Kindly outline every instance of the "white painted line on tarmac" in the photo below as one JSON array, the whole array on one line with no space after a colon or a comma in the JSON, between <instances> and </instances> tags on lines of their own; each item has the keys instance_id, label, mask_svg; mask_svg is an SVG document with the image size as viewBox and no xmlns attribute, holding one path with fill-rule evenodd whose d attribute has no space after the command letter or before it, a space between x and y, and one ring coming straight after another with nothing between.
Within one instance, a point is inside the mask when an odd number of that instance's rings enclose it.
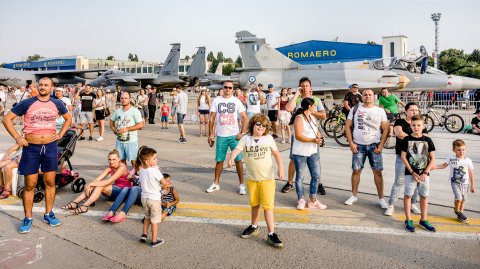
<instances>
[{"instance_id":1,"label":"white painted line on tarmac","mask_svg":"<svg viewBox=\"0 0 480 269\"><path fill-rule=\"evenodd\" d=\"M310 230L324 231L343 232L367 234L389 235L406 236L419 236L436 238L449 239L477 240L480 238L480 234L474 233L437 232L433 233L419 230L413 234L402 229L370 227L348 226L325 224L291 223L289 222L276 222L276 228ZM232 225L237 226L246 226L250 225L250 221L244 220L222 219L178 216L170 216L167 221L174 221L191 223L212 224ZM23 206L5 205L0 205L0 211L14 211L23 212ZM106 212L104 211L95 211L89 210L88 212L81 214L82 216L101 217L105 216ZM144 215L141 213L128 213L128 219L142 219ZM71 215L71 213L65 210L59 209L55 209L55 213L61 215ZM45 209L42 207L33 207L33 212L38 213L44 213ZM266 227L266 223L262 221L258 224L261 226Z\"/></svg>"}]
</instances>

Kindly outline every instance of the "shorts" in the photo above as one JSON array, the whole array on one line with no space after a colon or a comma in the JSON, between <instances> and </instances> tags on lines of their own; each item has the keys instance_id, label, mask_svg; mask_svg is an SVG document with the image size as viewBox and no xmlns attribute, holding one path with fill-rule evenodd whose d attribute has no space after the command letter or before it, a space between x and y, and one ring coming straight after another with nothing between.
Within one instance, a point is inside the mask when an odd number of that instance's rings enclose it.
<instances>
[{"instance_id":1,"label":"shorts","mask_svg":"<svg viewBox=\"0 0 480 269\"><path fill-rule=\"evenodd\" d=\"M250 197L250 206L255 207L261 205L264 210L273 210L274 206L275 195L276 183L274 179L271 180L255 181L248 179L247 178L246 183Z\"/></svg>"},{"instance_id":2,"label":"shorts","mask_svg":"<svg viewBox=\"0 0 480 269\"><path fill-rule=\"evenodd\" d=\"M372 170L381 171L383 170L383 161L382 154L380 153L378 154L374 152L374 148L378 145L374 143L375 144L365 145L358 144L358 152L352 154L352 169L356 171L364 168L364 166L367 156Z\"/></svg>"},{"instance_id":3,"label":"shorts","mask_svg":"<svg viewBox=\"0 0 480 269\"><path fill-rule=\"evenodd\" d=\"M81 111L80 114L80 123L82 124L89 123L93 123L93 112L85 112Z\"/></svg>"},{"instance_id":4,"label":"shorts","mask_svg":"<svg viewBox=\"0 0 480 269\"><path fill-rule=\"evenodd\" d=\"M229 136L227 137L217 137L216 149L216 153L215 158L216 162L222 162L225 160L228 149L229 147L232 152L237 145L239 141L236 138L236 136ZM242 159L242 153L240 153L235 159L236 163Z\"/></svg>"},{"instance_id":5,"label":"shorts","mask_svg":"<svg viewBox=\"0 0 480 269\"><path fill-rule=\"evenodd\" d=\"M204 115L208 115L209 114L209 110L208 109L206 110L198 110L199 112L199 114Z\"/></svg>"},{"instance_id":6,"label":"shorts","mask_svg":"<svg viewBox=\"0 0 480 269\"><path fill-rule=\"evenodd\" d=\"M138 152L138 143L137 141L124 143L126 142L121 142L117 140L116 143L116 148L119 153L120 160L124 160L129 161L136 160Z\"/></svg>"},{"instance_id":7,"label":"shorts","mask_svg":"<svg viewBox=\"0 0 480 269\"><path fill-rule=\"evenodd\" d=\"M451 184L452 190L454 194L454 199L457 200L462 201L466 201L469 188L469 184L453 183L452 181Z\"/></svg>"},{"instance_id":8,"label":"shorts","mask_svg":"<svg viewBox=\"0 0 480 269\"><path fill-rule=\"evenodd\" d=\"M176 206L175 205L168 208L166 208L166 207L162 205L161 208L162 208L162 212L165 211L167 212L167 216L169 216L173 214L176 210Z\"/></svg>"},{"instance_id":9,"label":"shorts","mask_svg":"<svg viewBox=\"0 0 480 269\"><path fill-rule=\"evenodd\" d=\"M183 124L184 122L184 117L187 115L182 113L177 113L177 124Z\"/></svg>"},{"instance_id":10,"label":"shorts","mask_svg":"<svg viewBox=\"0 0 480 269\"><path fill-rule=\"evenodd\" d=\"M161 206L161 201L159 200L155 200L146 198L142 198L141 201L142 201L143 209L145 214L145 218L150 220L151 223L156 224L161 222L162 213Z\"/></svg>"},{"instance_id":11,"label":"shorts","mask_svg":"<svg viewBox=\"0 0 480 269\"><path fill-rule=\"evenodd\" d=\"M161 116L161 122L168 122L168 116Z\"/></svg>"},{"instance_id":12,"label":"shorts","mask_svg":"<svg viewBox=\"0 0 480 269\"><path fill-rule=\"evenodd\" d=\"M285 125L288 125L291 119L292 114L289 112L285 110L280 110L279 117L280 122Z\"/></svg>"},{"instance_id":13,"label":"shorts","mask_svg":"<svg viewBox=\"0 0 480 269\"><path fill-rule=\"evenodd\" d=\"M104 120L105 118L105 112L102 108L102 110L95 110L95 119L98 120Z\"/></svg>"},{"instance_id":14,"label":"shorts","mask_svg":"<svg viewBox=\"0 0 480 269\"><path fill-rule=\"evenodd\" d=\"M276 122L278 119L278 110L268 110L268 117L271 122Z\"/></svg>"},{"instance_id":15,"label":"shorts","mask_svg":"<svg viewBox=\"0 0 480 269\"><path fill-rule=\"evenodd\" d=\"M414 180L412 175L405 175L404 192L405 195L410 197L414 195L415 188L418 188L418 192L419 196L424 197L428 197L429 193L429 177L427 176L424 182L418 183Z\"/></svg>"},{"instance_id":16,"label":"shorts","mask_svg":"<svg viewBox=\"0 0 480 269\"><path fill-rule=\"evenodd\" d=\"M387 113L387 118L389 122L389 123L393 124L395 121L397 117L397 114L393 113Z\"/></svg>"},{"instance_id":17,"label":"shorts","mask_svg":"<svg viewBox=\"0 0 480 269\"><path fill-rule=\"evenodd\" d=\"M43 172L57 171L58 167L58 152L57 141L45 145L39 144L30 144L26 147L23 147L22 156L19 165L18 169L18 173L25 176L39 173L39 168Z\"/></svg>"}]
</instances>

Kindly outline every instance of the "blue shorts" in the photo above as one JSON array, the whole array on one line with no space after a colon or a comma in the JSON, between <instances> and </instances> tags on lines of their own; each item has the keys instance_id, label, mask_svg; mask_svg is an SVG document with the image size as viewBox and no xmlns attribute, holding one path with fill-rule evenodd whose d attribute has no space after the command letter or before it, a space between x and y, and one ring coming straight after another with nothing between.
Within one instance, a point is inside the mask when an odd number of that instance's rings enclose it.
<instances>
[{"instance_id":1,"label":"blue shorts","mask_svg":"<svg viewBox=\"0 0 480 269\"><path fill-rule=\"evenodd\" d=\"M121 142L117 140L116 143L116 148L118 151L120 156L120 160L124 160L129 161L136 160L138 151L138 143L137 141L125 143Z\"/></svg>"},{"instance_id":2,"label":"blue shorts","mask_svg":"<svg viewBox=\"0 0 480 269\"><path fill-rule=\"evenodd\" d=\"M161 116L161 122L168 122L168 116Z\"/></svg>"},{"instance_id":3,"label":"blue shorts","mask_svg":"<svg viewBox=\"0 0 480 269\"><path fill-rule=\"evenodd\" d=\"M364 168L364 165L367 157L368 157L369 163L372 169L373 170L382 171L383 169L383 160L381 152L380 154L374 153L375 147L378 145L374 143L374 144L367 145L363 145L357 144L358 148L358 152L353 154L352 157L352 169L355 170L360 170Z\"/></svg>"},{"instance_id":4,"label":"blue shorts","mask_svg":"<svg viewBox=\"0 0 480 269\"><path fill-rule=\"evenodd\" d=\"M216 144L216 154L215 158L216 162L222 162L225 160L228 149L229 147L232 152L237 145L239 141L236 138L236 136L229 136L227 137L217 137ZM235 159L236 163L242 159L242 153L240 153Z\"/></svg>"},{"instance_id":5,"label":"blue shorts","mask_svg":"<svg viewBox=\"0 0 480 269\"><path fill-rule=\"evenodd\" d=\"M22 157L19 164L18 173L25 176L39 173L39 168L43 172L57 171L58 167L58 152L57 141L47 144L43 145L39 144L30 144L26 147L24 147L22 153Z\"/></svg>"},{"instance_id":6,"label":"blue shorts","mask_svg":"<svg viewBox=\"0 0 480 269\"><path fill-rule=\"evenodd\" d=\"M162 211L166 211L167 212L167 216L168 216L172 215L175 211L176 210L176 206L175 205L168 208L166 208L166 207L162 205L162 207L161 205Z\"/></svg>"}]
</instances>

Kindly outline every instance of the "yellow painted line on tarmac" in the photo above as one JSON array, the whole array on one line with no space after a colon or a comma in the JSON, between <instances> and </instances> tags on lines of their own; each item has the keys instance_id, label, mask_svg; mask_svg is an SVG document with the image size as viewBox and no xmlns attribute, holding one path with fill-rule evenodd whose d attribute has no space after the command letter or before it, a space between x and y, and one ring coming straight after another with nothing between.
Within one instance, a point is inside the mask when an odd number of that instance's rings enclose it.
<instances>
[{"instance_id":1,"label":"yellow painted line on tarmac","mask_svg":"<svg viewBox=\"0 0 480 269\"><path fill-rule=\"evenodd\" d=\"M10 195L9 197L5 199L1 199L0 201L0 205L11 205L15 204L22 203L22 199L16 196Z\"/></svg>"},{"instance_id":2,"label":"yellow painted line on tarmac","mask_svg":"<svg viewBox=\"0 0 480 269\"><path fill-rule=\"evenodd\" d=\"M429 222L433 225L436 223L443 224L451 224L464 225L466 224L459 222L456 218L452 217L435 216L429 215L428 218ZM470 226L475 225L476 225L480 226L480 219L478 218L473 218L469 217L469 219L468 223ZM405 215L403 214L394 214L393 216L395 220L400 221L404 221L405 219ZM419 215L415 215L411 215L413 221L418 223L420 221L420 217Z\"/></svg>"}]
</instances>

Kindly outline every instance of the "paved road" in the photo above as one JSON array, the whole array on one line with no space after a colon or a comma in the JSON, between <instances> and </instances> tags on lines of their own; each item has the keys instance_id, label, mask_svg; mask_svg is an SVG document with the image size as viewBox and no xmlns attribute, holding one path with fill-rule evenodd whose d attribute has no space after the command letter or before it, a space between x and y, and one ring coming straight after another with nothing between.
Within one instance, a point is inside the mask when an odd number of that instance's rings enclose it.
<instances>
[{"instance_id":1,"label":"paved road","mask_svg":"<svg viewBox=\"0 0 480 269\"><path fill-rule=\"evenodd\" d=\"M248 197L236 194L238 182L234 172L226 168L221 181L222 190L208 195L203 191L212 182L213 152L204 139L190 134L187 145L176 144L178 137L175 128L161 131L153 126L147 126L140 134L140 142L158 149L161 169L172 175L182 201L173 217L160 225L160 235L167 242L158 248L151 249L137 241L142 229L140 207L136 206L132 209L126 222L114 225L102 223L100 219L105 213L111 203L102 198L88 213L81 216L72 216L58 208L75 197L68 186L58 191L55 211L62 222L61 226L52 229L40 221L44 203L35 204L34 227L29 235L19 235L16 230L23 213L20 199L13 197L0 202L0 268L56 268L66 266L70 268L123 268L138 268L166 266L177 268L193 267L202 268L252 268L260 266L268 268L281 267L323 267L342 268L354 266L358 268L387 267L479 268L480 262L479 248L480 220L480 201L478 194L470 195L467 208L474 210L467 212L472 221L467 225L458 223L452 217L452 196L447 180L447 170L435 171L432 176L437 184L432 184L430 214L431 221L440 231L434 234L420 231L412 235L404 231L401 201L398 202L398 209L393 217L386 217L376 203L375 190L371 174L367 169L362 177L360 201L353 206L346 206L342 203L349 196L350 152L337 146L334 141L328 141L322 152L322 177L327 188L327 195L319 198L330 207L324 211L298 211L294 209L296 198L294 193L283 194L277 191L275 212L278 233L286 245L282 251L273 249L265 244L266 230L263 226L259 237L243 240L238 236L249 222ZM115 143L109 134L103 143L84 141L78 143L73 162L80 175L90 181L106 163L106 155ZM480 161L480 142L472 136L434 132L433 136L440 159L449 154L451 141L455 137L465 138L470 156L477 168ZM385 194L389 191L393 177L393 153L386 151L384 155L385 161ZM0 152L6 149L11 140L0 127ZM279 145L285 165L288 157L287 145ZM198 129L188 125L187 132L193 134ZM277 181L277 190L285 183Z\"/></svg>"}]
</instances>

